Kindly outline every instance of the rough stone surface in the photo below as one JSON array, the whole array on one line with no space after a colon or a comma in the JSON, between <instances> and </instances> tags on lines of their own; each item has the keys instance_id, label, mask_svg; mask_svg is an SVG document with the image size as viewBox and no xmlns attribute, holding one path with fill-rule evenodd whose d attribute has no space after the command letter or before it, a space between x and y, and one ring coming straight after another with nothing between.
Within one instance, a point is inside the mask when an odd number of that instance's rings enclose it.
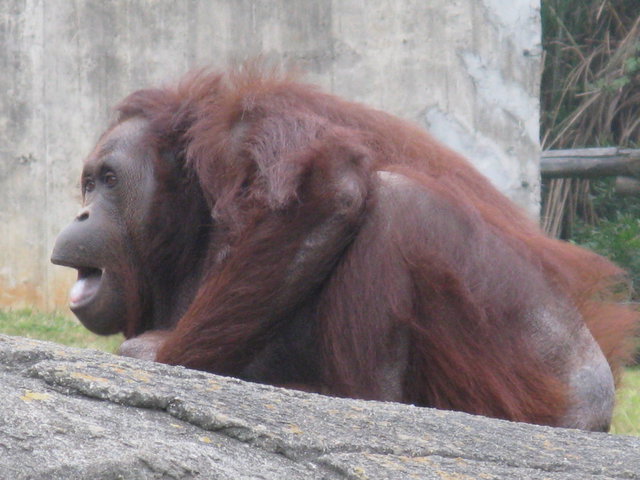
<instances>
[{"instance_id":1,"label":"rough stone surface","mask_svg":"<svg viewBox=\"0 0 640 480\"><path fill-rule=\"evenodd\" d=\"M4 394L0 410L0 480L149 479L480 479L640 479L640 439L512 423L459 413L433 410L397 404L338 399L258 385L194 371L21 338L0 336L0 389Z\"/></svg>"},{"instance_id":2,"label":"rough stone surface","mask_svg":"<svg viewBox=\"0 0 640 480\"><path fill-rule=\"evenodd\" d=\"M75 0L1 0L0 5L0 241L0 306L34 305L45 309L64 308L74 272L47 264L55 237L79 209L79 181L81 161L107 124L113 104L135 89L176 79L190 68L209 65L224 69L225 65L261 55L270 61L294 65L307 74L306 79L344 97L377 107L421 124L476 164L499 188L534 215L538 211L539 193L538 91L541 54L539 0L401 0L292 0Z\"/></svg>"}]
</instances>

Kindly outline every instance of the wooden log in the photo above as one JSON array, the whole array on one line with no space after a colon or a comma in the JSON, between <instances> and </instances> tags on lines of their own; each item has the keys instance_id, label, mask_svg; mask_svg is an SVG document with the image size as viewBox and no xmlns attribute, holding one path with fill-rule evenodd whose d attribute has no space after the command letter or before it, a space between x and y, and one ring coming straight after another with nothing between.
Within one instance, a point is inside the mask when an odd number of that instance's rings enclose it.
<instances>
[{"instance_id":1,"label":"wooden log","mask_svg":"<svg viewBox=\"0 0 640 480\"><path fill-rule=\"evenodd\" d=\"M640 194L640 180L635 177L621 176L617 176L615 184L615 193L619 195L628 196L636 196Z\"/></svg>"},{"instance_id":2,"label":"wooden log","mask_svg":"<svg viewBox=\"0 0 640 480\"><path fill-rule=\"evenodd\" d=\"M564 150L547 150L542 153L540 166L542 178L580 177L585 178L592 178L623 175L628 176L640 176L640 149L625 149L614 147L604 148L570 149Z\"/></svg>"}]
</instances>

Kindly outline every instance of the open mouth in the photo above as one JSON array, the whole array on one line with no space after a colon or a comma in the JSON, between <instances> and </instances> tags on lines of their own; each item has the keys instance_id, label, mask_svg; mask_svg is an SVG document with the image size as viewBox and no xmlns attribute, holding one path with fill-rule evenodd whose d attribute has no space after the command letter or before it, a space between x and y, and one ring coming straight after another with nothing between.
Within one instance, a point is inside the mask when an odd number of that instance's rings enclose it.
<instances>
[{"instance_id":1,"label":"open mouth","mask_svg":"<svg viewBox=\"0 0 640 480\"><path fill-rule=\"evenodd\" d=\"M69 297L70 309L77 309L90 303L99 291L103 272L101 269L89 267L77 267L78 278L70 291Z\"/></svg>"}]
</instances>

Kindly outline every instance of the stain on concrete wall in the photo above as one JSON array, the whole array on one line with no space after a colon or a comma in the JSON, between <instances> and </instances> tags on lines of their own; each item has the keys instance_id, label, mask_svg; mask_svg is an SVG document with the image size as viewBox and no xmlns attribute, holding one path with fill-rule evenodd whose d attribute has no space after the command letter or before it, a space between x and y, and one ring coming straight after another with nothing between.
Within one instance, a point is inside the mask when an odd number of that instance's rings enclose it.
<instances>
[{"instance_id":1,"label":"stain on concrete wall","mask_svg":"<svg viewBox=\"0 0 640 480\"><path fill-rule=\"evenodd\" d=\"M457 0L374 0L275 0L268 2L257 0L76 0L2 0L0 8L0 196L0 306L34 305L44 309L65 308L67 291L74 275L65 268L51 266L48 259L55 236L78 209L80 162L110 118L110 106L132 90L176 78L190 68L210 65L219 66L259 56L299 67L308 73L307 79L345 97L383 109L427 126L435 135L470 158L503 191L535 216L539 201L538 156L538 95L540 62L539 1Z\"/></svg>"}]
</instances>

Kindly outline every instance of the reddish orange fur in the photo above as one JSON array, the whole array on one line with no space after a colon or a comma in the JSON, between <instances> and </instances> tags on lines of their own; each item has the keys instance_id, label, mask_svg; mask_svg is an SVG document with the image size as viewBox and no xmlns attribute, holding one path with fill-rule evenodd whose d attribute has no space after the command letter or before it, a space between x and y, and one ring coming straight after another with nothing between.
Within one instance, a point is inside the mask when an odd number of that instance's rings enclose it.
<instances>
[{"instance_id":1,"label":"reddish orange fur","mask_svg":"<svg viewBox=\"0 0 640 480\"><path fill-rule=\"evenodd\" d=\"M461 157L415 126L384 113L339 99L291 79L247 69L226 75L202 73L191 75L175 88L142 91L129 97L120 107L121 119L140 114L149 119L153 128L152 142L161 146L180 146L215 217L240 247L223 270L207 274L191 306L159 353L159 360L227 374L237 374L285 324L293 306L276 307L278 318L274 318L269 298L284 280L280 259L293 256L308 228L332 205L301 201L306 172L330 168L334 152L351 152L365 171L396 171L424 185L436 199L458 211L482 237L496 235L530 268L544 276L578 308L617 376L631 353L630 339L638 320L635 311L615 303L609 288L623 277L623 271L603 258L578 247L546 237L539 228ZM553 425L566 407L566 387L537 360L530 347L513 332L506 305L520 306L519 295L527 296L527 277L508 278L523 285L518 290L475 297L439 252L422 244L421 231L408 224L402 232L411 255L409 273L416 288L410 314L400 299L407 294L390 280L394 266L384 266L384 253L371 248L381 272L364 263L355 269L339 264L310 318L316 319L321 351L308 353L323 359L316 380L318 390L340 395L378 398L375 380L366 376L380 363L377 353L394 330L391 320L373 322L380 315L365 299L376 296L379 288L388 291L389 298L398 298L397 319L413 333L402 401ZM298 202L303 213L294 221L271 225L264 217ZM358 297L344 304L321 303L334 290L354 288L357 283L371 286L358 286ZM452 232L448 242L464 244L463 232ZM333 145L317 145L318 137L334 141ZM251 122L268 114L269 123ZM253 185L248 195L243 193L246 183ZM363 188L369 188L368 179L362 178Z\"/></svg>"}]
</instances>

